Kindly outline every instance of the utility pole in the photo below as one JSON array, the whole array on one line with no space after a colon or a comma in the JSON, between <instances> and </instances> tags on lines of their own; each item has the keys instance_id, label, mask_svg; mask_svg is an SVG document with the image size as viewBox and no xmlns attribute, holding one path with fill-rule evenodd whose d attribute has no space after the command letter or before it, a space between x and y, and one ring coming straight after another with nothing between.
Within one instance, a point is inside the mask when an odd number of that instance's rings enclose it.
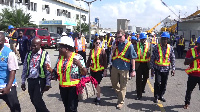
<instances>
[{"instance_id":1,"label":"utility pole","mask_svg":"<svg viewBox=\"0 0 200 112\"><path fill-rule=\"evenodd\" d=\"M81 33L82 33L81 30L81 9L80 11L80 38L82 34ZM80 4L80 8L81 8L81 4ZM80 3L80 0L79 2Z\"/></svg>"}]
</instances>

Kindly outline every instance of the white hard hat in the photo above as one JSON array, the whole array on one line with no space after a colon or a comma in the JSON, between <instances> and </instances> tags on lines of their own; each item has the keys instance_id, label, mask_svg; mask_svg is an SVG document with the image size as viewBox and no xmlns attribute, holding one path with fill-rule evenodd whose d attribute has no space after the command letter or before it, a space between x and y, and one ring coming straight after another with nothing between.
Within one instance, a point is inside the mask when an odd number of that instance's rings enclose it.
<instances>
[{"instance_id":1,"label":"white hard hat","mask_svg":"<svg viewBox=\"0 0 200 112\"><path fill-rule=\"evenodd\" d=\"M63 37L63 35L67 35L64 31L62 34Z\"/></svg>"},{"instance_id":2,"label":"white hard hat","mask_svg":"<svg viewBox=\"0 0 200 112\"><path fill-rule=\"evenodd\" d=\"M67 36L63 36L59 39L61 40L57 43L61 44L68 45L72 47L74 47L74 43L73 39Z\"/></svg>"}]
</instances>

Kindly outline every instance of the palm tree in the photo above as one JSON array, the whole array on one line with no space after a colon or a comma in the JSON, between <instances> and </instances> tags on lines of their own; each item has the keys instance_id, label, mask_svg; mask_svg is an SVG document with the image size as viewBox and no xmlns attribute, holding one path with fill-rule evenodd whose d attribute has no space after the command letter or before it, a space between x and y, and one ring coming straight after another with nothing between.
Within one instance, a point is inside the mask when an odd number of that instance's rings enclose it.
<instances>
[{"instance_id":1,"label":"palm tree","mask_svg":"<svg viewBox=\"0 0 200 112\"><path fill-rule=\"evenodd\" d=\"M30 22L31 17L30 13L28 14L24 13L22 9L10 10L7 8L3 9L2 8L2 13L0 13L0 30L7 30L7 28L9 25L13 25L13 26L18 28L21 27L36 26L36 25Z\"/></svg>"}]
</instances>

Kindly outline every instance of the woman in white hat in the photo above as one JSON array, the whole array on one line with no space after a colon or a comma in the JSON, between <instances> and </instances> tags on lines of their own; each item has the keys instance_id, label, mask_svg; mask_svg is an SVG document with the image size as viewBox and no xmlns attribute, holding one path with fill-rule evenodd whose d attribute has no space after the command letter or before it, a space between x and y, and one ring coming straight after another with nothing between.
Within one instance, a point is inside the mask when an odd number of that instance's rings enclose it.
<instances>
[{"instance_id":1,"label":"woman in white hat","mask_svg":"<svg viewBox=\"0 0 200 112\"><path fill-rule=\"evenodd\" d=\"M71 37L61 37L60 41L58 42L59 44L59 57L56 65L54 69L50 68L50 66L48 65L46 65L48 71L49 70L51 72L54 79L59 80L59 87L62 100L65 107L65 112L77 112L78 102L78 96L76 92L76 85L79 83L81 75L86 75L87 71L87 70L85 67L85 65L84 60L82 56L76 53L74 53L74 43ZM81 73L78 72L80 71Z\"/></svg>"}]
</instances>

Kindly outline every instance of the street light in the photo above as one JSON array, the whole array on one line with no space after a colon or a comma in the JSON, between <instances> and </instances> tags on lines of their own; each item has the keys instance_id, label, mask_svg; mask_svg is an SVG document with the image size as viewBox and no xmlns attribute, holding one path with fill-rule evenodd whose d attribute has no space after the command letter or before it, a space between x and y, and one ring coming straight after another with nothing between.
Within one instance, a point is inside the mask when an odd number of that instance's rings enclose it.
<instances>
[{"instance_id":1,"label":"street light","mask_svg":"<svg viewBox=\"0 0 200 112\"><path fill-rule=\"evenodd\" d=\"M87 3L87 4L89 8L89 43L91 40L91 28L90 25L91 27L90 16L90 5L94 2L98 0L94 0L89 2L90 1L80 0L75 0L78 1L82 1L86 3ZM101 1L102 0L100 0L100 1Z\"/></svg>"}]
</instances>

